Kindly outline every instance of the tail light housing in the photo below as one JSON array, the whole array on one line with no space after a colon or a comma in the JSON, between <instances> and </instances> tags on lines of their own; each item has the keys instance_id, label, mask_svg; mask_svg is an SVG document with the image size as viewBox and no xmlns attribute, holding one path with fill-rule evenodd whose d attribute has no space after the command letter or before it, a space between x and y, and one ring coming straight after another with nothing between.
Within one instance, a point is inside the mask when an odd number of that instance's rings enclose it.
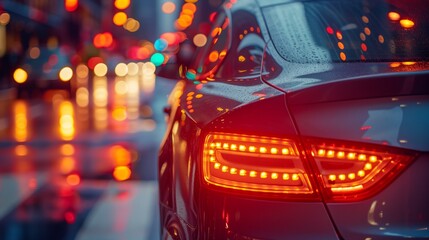
<instances>
[{"instance_id":1,"label":"tail light housing","mask_svg":"<svg viewBox=\"0 0 429 240\"><path fill-rule=\"evenodd\" d=\"M317 170L321 187L327 201L355 201L367 198L375 194L383 189L397 177L411 162L415 158L415 154L410 152L386 147L378 145L371 145L339 141L309 140L307 145Z\"/></svg>"},{"instance_id":2,"label":"tail light housing","mask_svg":"<svg viewBox=\"0 0 429 240\"><path fill-rule=\"evenodd\" d=\"M311 195L315 193L308 174L308 169L305 164L301 159L299 151L294 141L289 139L275 138L245 135L220 133L211 133L206 136L204 145L203 166L203 174L206 182L220 187L233 189L250 192L279 193L291 195Z\"/></svg>"},{"instance_id":3,"label":"tail light housing","mask_svg":"<svg viewBox=\"0 0 429 240\"><path fill-rule=\"evenodd\" d=\"M308 139L301 152L299 145L296 140L284 138L224 133L208 133L205 138L203 156L203 172L204 180L207 184L248 193L266 193L285 198L316 200L320 199L318 195L318 189L322 191L325 201L354 201L363 199L375 194L385 187L409 165L414 157L412 153L390 149L383 146L348 143L340 141L327 141Z\"/></svg>"}]
</instances>

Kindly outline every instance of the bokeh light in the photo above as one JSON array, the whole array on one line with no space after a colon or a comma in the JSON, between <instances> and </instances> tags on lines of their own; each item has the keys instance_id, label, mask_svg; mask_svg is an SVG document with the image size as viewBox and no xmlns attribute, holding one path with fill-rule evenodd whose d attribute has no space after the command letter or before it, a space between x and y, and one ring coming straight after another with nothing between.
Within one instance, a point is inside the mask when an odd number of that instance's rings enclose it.
<instances>
[{"instance_id":1,"label":"bokeh light","mask_svg":"<svg viewBox=\"0 0 429 240\"><path fill-rule=\"evenodd\" d=\"M131 164L131 157L132 159L131 153L128 149L120 145L113 145L109 150L109 155L112 156L113 160L114 160L115 166L123 166Z\"/></svg>"},{"instance_id":2,"label":"bokeh light","mask_svg":"<svg viewBox=\"0 0 429 240\"><path fill-rule=\"evenodd\" d=\"M203 34L199 33L201 34L196 34L193 39L193 43L198 47L202 47L206 45L207 41L207 37Z\"/></svg>"},{"instance_id":3,"label":"bokeh light","mask_svg":"<svg viewBox=\"0 0 429 240\"><path fill-rule=\"evenodd\" d=\"M131 169L129 167L125 166L117 166L119 167L115 167L113 174L114 178L118 181L124 181L130 178L131 174Z\"/></svg>"},{"instance_id":4,"label":"bokeh light","mask_svg":"<svg viewBox=\"0 0 429 240\"><path fill-rule=\"evenodd\" d=\"M87 66L83 64L79 64L76 68L76 73L77 77L81 78L85 78L88 77L89 71L88 67Z\"/></svg>"},{"instance_id":5,"label":"bokeh light","mask_svg":"<svg viewBox=\"0 0 429 240\"><path fill-rule=\"evenodd\" d=\"M396 12L389 12L388 14L388 18L393 21L397 21L400 20L400 14Z\"/></svg>"},{"instance_id":6,"label":"bokeh light","mask_svg":"<svg viewBox=\"0 0 429 240\"><path fill-rule=\"evenodd\" d=\"M147 62L143 64L142 70L144 75L150 75L155 73L156 69L156 67L154 63L150 62Z\"/></svg>"},{"instance_id":7,"label":"bokeh light","mask_svg":"<svg viewBox=\"0 0 429 240\"><path fill-rule=\"evenodd\" d=\"M135 62L131 62L127 64L128 71L128 75L133 76L137 75L139 70L138 64L134 63Z\"/></svg>"},{"instance_id":8,"label":"bokeh light","mask_svg":"<svg viewBox=\"0 0 429 240\"><path fill-rule=\"evenodd\" d=\"M120 63L116 65L115 70L115 74L120 77L124 77L125 76L128 74L128 68L126 64L124 63Z\"/></svg>"},{"instance_id":9,"label":"bokeh light","mask_svg":"<svg viewBox=\"0 0 429 240\"><path fill-rule=\"evenodd\" d=\"M65 67L61 69L59 73L59 79L62 81L66 82L71 80L73 76L73 70L69 67Z\"/></svg>"},{"instance_id":10,"label":"bokeh light","mask_svg":"<svg viewBox=\"0 0 429 240\"><path fill-rule=\"evenodd\" d=\"M102 63L98 63L94 68L94 74L97 76L101 77L106 76L107 72L108 72L108 68L106 64Z\"/></svg>"},{"instance_id":11,"label":"bokeh light","mask_svg":"<svg viewBox=\"0 0 429 240\"><path fill-rule=\"evenodd\" d=\"M129 7L130 5L130 0L115 0L114 4L117 9L123 10Z\"/></svg>"},{"instance_id":12,"label":"bokeh light","mask_svg":"<svg viewBox=\"0 0 429 240\"><path fill-rule=\"evenodd\" d=\"M93 57L89 59L88 62L88 66L90 69L94 69L96 65L103 62L103 59L100 57Z\"/></svg>"},{"instance_id":13,"label":"bokeh light","mask_svg":"<svg viewBox=\"0 0 429 240\"><path fill-rule=\"evenodd\" d=\"M174 12L176 8L176 7L175 3L171 2L165 2L162 6L162 11L166 14L170 14Z\"/></svg>"},{"instance_id":14,"label":"bokeh light","mask_svg":"<svg viewBox=\"0 0 429 240\"><path fill-rule=\"evenodd\" d=\"M65 0L65 4L64 2L66 10L70 12L76 11L76 10L78 7L78 0Z\"/></svg>"},{"instance_id":15,"label":"bokeh light","mask_svg":"<svg viewBox=\"0 0 429 240\"><path fill-rule=\"evenodd\" d=\"M18 68L14 71L13 76L13 77L15 81L16 82L20 84L26 82L28 78L28 74L25 70L21 68Z\"/></svg>"},{"instance_id":16,"label":"bokeh light","mask_svg":"<svg viewBox=\"0 0 429 240\"><path fill-rule=\"evenodd\" d=\"M120 80L116 82L114 88L116 94L120 95L124 95L128 92L128 88L127 84L124 80Z\"/></svg>"},{"instance_id":17,"label":"bokeh light","mask_svg":"<svg viewBox=\"0 0 429 240\"><path fill-rule=\"evenodd\" d=\"M218 51L215 50L211 52L209 56L209 61L212 62L216 62L218 60L219 56L219 55Z\"/></svg>"},{"instance_id":18,"label":"bokeh light","mask_svg":"<svg viewBox=\"0 0 429 240\"><path fill-rule=\"evenodd\" d=\"M77 174L71 174L66 177L66 181L69 185L74 186L75 186L79 185L81 180L79 175Z\"/></svg>"},{"instance_id":19,"label":"bokeh light","mask_svg":"<svg viewBox=\"0 0 429 240\"><path fill-rule=\"evenodd\" d=\"M125 29L130 32L135 32L139 30L140 26L140 24L136 19L132 18L128 18L125 24L123 25L124 29Z\"/></svg>"},{"instance_id":20,"label":"bokeh light","mask_svg":"<svg viewBox=\"0 0 429 240\"><path fill-rule=\"evenodd\" d=\"M76 162L74 158L72 157L62 157L60 163L60 169L61 173L66 174L67 174L74 170L76 166Z\"/></svg>"},{"instance_id":21,"label":"bokeh light","mask_svg":"<svg viewBox=\"0 0 429 240\"><path fill-rule=\"evenodd\" d=\"M414 27L415 23L411 20L409 19L401 19L400 21L400 25L404 28L410 28Z\"/></svg>"},{"instance_id":22,"label":"bokeh light","mask_svg":"<svg viewBox=\"0 0 429 240\"><path fill-rule=\"evenodd\" d=\"M123 12L118 12L114 15L113 19L113 23L118 26L123 26L126 22L128 18L127 14Z\"/></svg>"},{"instance_id":23,"label":"bokeh light","mask_svg":"<svg viewBox=\"0 0 429 240\"><path fill-rule=\"evenodd\" d=\"M65 140L70 140L74 138L75 132L74 112L74 108L72 103L69 101L64 101L60 103L59 114L59 131L62 139Z\"/></svg>"},{"instance_id":24,"label":"bokeh light","mask_svg":"<svg viewBox=\"0 0 429 240\"><path fill-rule=\"evenodd\" d=\"M8 13L1 13L0 16L0 25L4 25L4 26L8 24L10 20L10 14Z\"/></svg>"},{"instance_id":25,"label":"bokeh light","mask_svg":"<svg viewBox=\"0 0 429 240\"><path fill-rule=\"evenodd\" d=\"M103 33L100 33L95 35L93 41L94 46L98 48L104 48L102 47L108 48L112 46L113 42L113 37L111 33L107 32Z\"/></svg>"},{"instance_id":26,"label":"bokeh light","mask_svg":"<svg viewBox=\"0 0 429 240\"><path fill-rule=\"evenodd\" d=\"M32 47L29 51L29 54L30 58L35 59L37 59L40 55L40 48L36 47Z\"/></svg>"},{"instance_id":27,"label":"bokeh light","mask_svg":"<svg viewBox=\"0 0 429 240\"><path fill-rule=\"evenodd\" d=\"M151 61L155 66L159 66L163 64L165 59L164 55L160 53L156 53L151 56Z\"/></svg>"},{"instance_id":28,"label":"bokeh light","mask_svg":"<svg viewBox=\"0 0 429 240\"><path fill-rule=\"evenodd\" d=\"M81 87L76 90L76 102L79 107L87 107L89 104L89 93L88 89L84 87Z\"/></svg>"},{"instance_id":29,"label":"bokeh light","mask_svg":"<svg viewBox=\"0 0 429 240\"><path fill-rule=\"evenodd\" d=\"M164 51L168 46L168 44L166 40L161 38L159 39L157 39L154 43L154 48L158 51Z\"/></svg>"}]
</instances>

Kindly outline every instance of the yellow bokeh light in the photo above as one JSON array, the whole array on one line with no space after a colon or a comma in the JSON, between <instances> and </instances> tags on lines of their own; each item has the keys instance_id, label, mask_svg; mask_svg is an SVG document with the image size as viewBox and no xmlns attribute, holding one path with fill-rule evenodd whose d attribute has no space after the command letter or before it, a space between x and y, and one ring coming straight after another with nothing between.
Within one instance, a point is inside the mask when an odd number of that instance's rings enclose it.
<instances>
[{"instance_id":1,"label":"yellow bokeh light","mask_svg":"<svg viewBox=\"0 0 429 240\"><path fill-rule=\"evenodd\" d=\"M75 119L74 113L74 109L73 104L69 101L64 101L60 103L59 114L59 131L62 139L65 140L70 140L74 138L75 132L75 123L74 119Z\"/></svg>"},{"instance_id":2,"label":"yellow bokeh light","mask_svg":"<svg viewBox=\"0 0 429 240\"><path fill-rule=\"evenodd\" d=\"M403 28L411 28L416 24L411 20L407 19L404 19L400 20L400 23Z\"/></svg>"},{"instance_id":3,"label":"yellow bokeh light","mask_svg":"<svg viewBox=\"0 0 429 240\"><path fill-rule=\"evenodd\" d=\"M123 10L129 7L130 3L130 0L115 0L114 4L117 9Z\"/></svg>"},{"instance_id":4,"label":"yellow bokeh light","mask_svg":"<svg viewBox=\"0 0 429 240\"><path fill-rule=\"evenodd\" d=\"M59 75L60 80L66 82L66 81L70 81L73 76L73 70L69 67L65 67L60 70Z\"/></svg>"},{"instance_id":5,"label":"yellow bokeh light","mask_svg":"<svg viewBox=\"0 0 429 240\"><path fill-rule=\"evenodd\" d=\"M125 24L128 18L127 14L123 12L119 12L115 14L113 18L113 23L118 26L121 26Z\"/></svg>"},{"instance_id":6,"label":"yellow bokeh light","mask_svg":"<svg viewBox=\"0 0 429 240\"><path fill-rule=\"evenodd\" d=\"M108 72L108 68L106 64L102 63L97 64L94 68L94 74L97 76L101 77L106 76L107 72Z\"/></svg>"},{"instance_id":7,"label":"yellow bokeh light","mask_svg":"<svg viewBox=\"0 0 429 240\"><path fill-rule=\"evenodd\" d=\"M18 68L14 71L13 76L13 77L15 81L16 82L20 84L26 82L28 78L28 74L25 70L21 68Z\"/></svg>"},{"instance_id":8,"label":"yellow bokeh light","mask_svg":"<svg viewBox=\"0 0 429 240\"><path fill-rule=\"evenodd\" d=\"M151 62L147 62L143 64L142 70L144 75L149 75L154 74L156 70L156 65Z\"/></svg>"},{"instance_id":9,"label":"yellow bokeh light","mask_svg":"<svg viewBox=\"0 0 429 240\"><path fill-rule=\"evenodd\" d=\"M120 107L115 107L112 112L112 115L113 119L119 122L121 121L125 121L127 118L127 111L126 107L122 106L118 106Z\"/></svg>"},{"instance_id":10,"label":"yellow bokeh light","mask_svg":"<svg viewBox=\"0 0 429 240\"><path fill-rule=\"evenodd\" d=\"M84 87L81 87L76 90L76 102L79 107L87 107L89 104L89 93L88 89Z\"/></svg>"},{"instance_id":11,"label":"yellow bokeh light","mask_svg":"<svg viewBox=\"0 0 429 240\"><path fill-rule=\"evenodd\" d=\"M128 68L126 64L124 63L120 63L116 65L115 70L115 74L120 77L124 77L125 76L128 74Z\"/></svg>"},{"instance_id":12,"label":"yellow bokeh light","mask_svg":"<svg viewBox=\"0 0 429 240\"><path fill-rule=\"evenodd\" d=\"M29 118L28 113L28 105L23 101L17 101L13 106L14 126L15 126L14 131L14 136L17 142L24 142L28 140L29 136L29 131L28 133L29 128L28 119Z\"/></svg>"},{"instance_id":13,"label":"yellow bokeh light","mask_svg":"<svg viewBox=\"0 0 429 240\"><path fill-rule=\"evenodd\" d=\"M128 87L126 81L120 80L115 83L114 89L116 94L121 95L125 95L128 91Z\"/></svg>"},{"instance_id":14,"label":"yellow bokeh light","mask_svg":"<svg viewBox=\"0 0 429 240\"><path fill-rule=\"evenodd\" d=\"M137 63L131 62L127 64L128 74L128 75L133 76L137 75L139 71L139 68Z\"/></svg>"}]
</instances>

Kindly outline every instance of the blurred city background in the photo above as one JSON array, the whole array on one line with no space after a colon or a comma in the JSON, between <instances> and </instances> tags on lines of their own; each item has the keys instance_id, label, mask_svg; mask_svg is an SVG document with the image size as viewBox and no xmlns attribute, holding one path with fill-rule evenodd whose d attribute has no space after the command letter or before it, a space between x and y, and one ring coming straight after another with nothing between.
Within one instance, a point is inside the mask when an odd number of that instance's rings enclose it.
<instances>
[{"instance_id":1,"label":"blurred city background","mask_svg":"<svg viewBox=\"0 0 429 240\"><path fill-rule=\"evenodd\" d=\"M0 0L0 239L159 239L159 225L157 201L157 161L158 149L165 130L165 125L163 109L175 81L161 78L155 74L167 63L190 58L194 49L205 45L215 11L224 1L218 0Z\"/></svg>"}]
</instances>

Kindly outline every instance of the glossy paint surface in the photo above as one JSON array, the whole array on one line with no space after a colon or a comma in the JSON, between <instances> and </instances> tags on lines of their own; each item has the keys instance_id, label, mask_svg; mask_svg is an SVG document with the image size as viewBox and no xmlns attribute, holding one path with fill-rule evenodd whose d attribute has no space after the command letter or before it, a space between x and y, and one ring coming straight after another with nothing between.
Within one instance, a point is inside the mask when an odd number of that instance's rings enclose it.
<instances>
[{"instance_id":1,"label":"glossy paint surface","mask_svg":"<svg viewBox=\"0 0 429 240\"><path fill-rule=\"evenodd\" d=\"M380 63L290 63L281 57L272 43L262 12L254 1L237 1L214 22L213 34L206 47L196 54L195 63L188 68L187 79L182 80L171 95L171 112L168 119L169 126L160 152L159 169L161 221L164 239L366 239L388 239L393 236L427 237L428 209L425 205L427 193L427 159L429 128L426 122L429 117L427 84L428 64L424 62L394 65L390 62ZM358 142L409 150L421 155L384 190L364 200L339 203L325 203L318 186L310 199L297 199L284 194L275 195L243 192L212 185L204 181L202 167L205 136L213 132L287 138L293 139L301 149L303 138L314 137L339 141ZM316 187L317 176L311 171L307 174ZM303 159L311 158L310 153L301 152ZM406 190L408 194L395 197ZM404 210L395 213L399 207Z\"/></svg>"}]
</instances>

